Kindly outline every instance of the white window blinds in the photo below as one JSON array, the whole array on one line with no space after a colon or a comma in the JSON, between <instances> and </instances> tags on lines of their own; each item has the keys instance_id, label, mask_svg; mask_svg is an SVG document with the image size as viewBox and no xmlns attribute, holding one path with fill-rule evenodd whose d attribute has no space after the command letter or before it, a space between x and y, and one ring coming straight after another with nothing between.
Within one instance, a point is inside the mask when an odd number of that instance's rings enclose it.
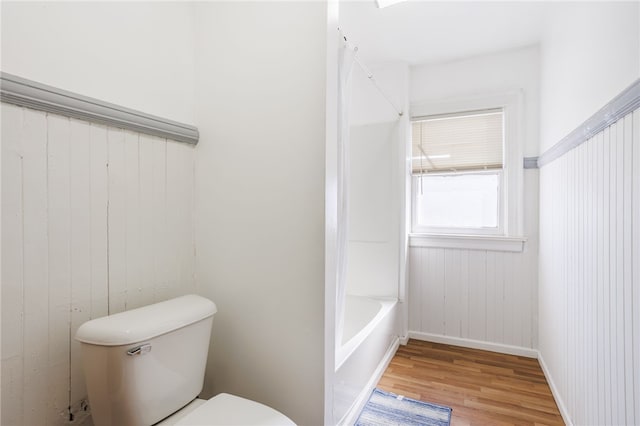
<instances>
[{"instance_id":1,"label":"white window blinds","mask_svg":"<svg viewBox=\"0 0 640 426\"><path fill-rule=\"evenodd\" d=\"M494 169L503 167L503 110L494 110L470 112L430 117L413 121L412 126L413 151L412 156L412 171L416 173Z\"/></svg>"}]
</instances>

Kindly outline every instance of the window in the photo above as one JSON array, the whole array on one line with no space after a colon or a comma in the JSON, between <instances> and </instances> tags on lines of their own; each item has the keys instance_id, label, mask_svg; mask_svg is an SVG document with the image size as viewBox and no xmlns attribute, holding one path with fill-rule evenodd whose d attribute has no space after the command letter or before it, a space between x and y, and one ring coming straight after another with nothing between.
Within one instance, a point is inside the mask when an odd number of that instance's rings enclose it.
<instances>
[{"instance_id":1,"label":"window","mask_svg":"<svg viewBox=\"0 0 640 426\"><path fill-rule=\"evenodd\" d=\"M414 194L413 224L414 230L441 233L502 234L500 207L502 195L503 142L504 138L502 109L475 111L422 118L412 121L412 163Z\"/></svg>"},{"instance_id":2,"label":"window","mask_svg":"<svg viewBox=\"0 0 640 426\"><path fill-rule=\"evenodd\" d=\"M500 215L504 134L502 109L484 111L476 111L428 117L414 120L412 124L413 155L412 160L414 195L413 224L414 230L442 233L501 233Z\"/></svg>"},{"instance_id":3,"label":"window","mask_svg":"<svg viewBox=\"0 0 640 426\"><path fill-rule=\"evenodd\" d=\"M484 248L490 249L498 244L509 251L519 251L522 247L522 183L521 91L466 99L456 99L412 105L412 161L412 225L411 244L427 246Z\"/></svg>"},{"instance_id":4,"label":"window","mask_svg":"<svg viewBox=\"0 0 640 426\"><path fill-rule=\"evenodd\" d=\"M448 229L459 228L472 230L476 229L497 230L499 226L499 212L501 181L502 177L500 172L479 173L468 172L468 173L437 175L422 175L418 177L415 212L417 226L423 228L437 228Z\"/></svg>"}]
</instances>

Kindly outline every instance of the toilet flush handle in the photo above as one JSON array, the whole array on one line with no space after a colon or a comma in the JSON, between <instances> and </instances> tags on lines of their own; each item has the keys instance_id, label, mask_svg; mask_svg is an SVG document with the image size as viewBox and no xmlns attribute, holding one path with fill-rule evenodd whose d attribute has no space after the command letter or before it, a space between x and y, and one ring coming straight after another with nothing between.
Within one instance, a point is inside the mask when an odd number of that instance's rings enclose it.
<instances>
[{"instance_id":1,"label":"toilet flush handle","mask_svg":"<svg viewBox=\"0 0 640 426\"><path fill-rule=\"evenodd\" d=\"M131 356L138 355L143 355L151 351L151 344L144 344L127 350L127 355Z\"/></svg>"}]
</instances>

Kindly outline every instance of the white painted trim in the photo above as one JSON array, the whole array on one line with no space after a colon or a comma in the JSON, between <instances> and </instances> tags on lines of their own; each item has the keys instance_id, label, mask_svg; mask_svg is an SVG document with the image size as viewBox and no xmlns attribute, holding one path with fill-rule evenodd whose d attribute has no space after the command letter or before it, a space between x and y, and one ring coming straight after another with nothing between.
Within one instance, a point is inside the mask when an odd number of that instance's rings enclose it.
<instances>
[{"instance_id":1,"label":"white painted trim","mask_svg":"<svg viewBox=\"0 0 640 426\"><path fill-rule=\"evenodd\" d=\"M336 341L336 293L337 285L336 281L337 273L336 259L337 247L337 188L338 174L337 170L338 146L338 74L330 71L337 70L338 62L339 33L334 29L338 27L339 3L335 0L331 0L326 3L327 18L326 35L326 71L325 128L325 193L324 253L325 257L324 262L324 363L324 406L323 415L325 424L331 424L333 420L334 401L333 396L336 378L335 371Z\"/></svg>"},{"instance_id":2,"label":"white painted trim","mask_svg":"<svg viewBox=\"0 0 640 426\"><path fill-rule=\"evenodd\" d=\"M460 235L438 234L410 234L410 238L409 242L411 247L422 247L445 248L498 251L511 252L523 252L526 237L483 236L477 235Z\"/></svg>"},{"instance_id":3,"label":"white painted trim","mask_svg":"<svg viewBox=\"0 0 640 426\"><path fill-rule=\"evenodd\" d=\"M383 358L352 406L338 423L338 425L345 426L352 426L357 419L360 413L366 404L371 394L387 368L396 352L399 347L400 341L397 336L391 343Z\"/></svg>"},{"instance_id":4,"label":"white painted trim","mask_svg":"<svg viewBox=\"0 0 640 426\"><path fill-rule=\"evenodd\" d=\"M96 123L129 130L191 144L198 144L199 134L197 127L142 112L50 86L0 71L0 101L7 103Z\"/></svg>"},{"instance_id":5,"label":"white painted trim","mask_svg":"<svg viewBox=\"0 0 640 426\"><path fill-rule=\"evenodd\" d=\"M566 425L573 426L573 424L570 418L569 413L550 373L545 362L541 352L538 350L538 360L544 375L546 379L558 408L563 419Z\"/></svg>"},{"instance_id":6,"label":"white painted trim","mask_svg":"<svg viewBox=\"0 0 640 426\"><path fill-rule=\"evenodd\" d=\"M427 333L413 331L409 331L409 337L414 339L431 342L445 344L489 351L533 358L538 358L538 351L534 349L529 348L502 344L455 337L449 336L438 335Z\"/></svg>"}]
</instances>

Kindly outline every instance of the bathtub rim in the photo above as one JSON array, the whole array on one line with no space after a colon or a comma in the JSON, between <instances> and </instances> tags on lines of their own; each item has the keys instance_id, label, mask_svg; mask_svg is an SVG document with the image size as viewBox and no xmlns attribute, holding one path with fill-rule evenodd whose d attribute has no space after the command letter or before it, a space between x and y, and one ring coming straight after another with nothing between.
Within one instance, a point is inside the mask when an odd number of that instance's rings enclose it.
<instances>
[{"instance_id":1,"label":"bathtub rim","mask_svg":"<svg viewBox=\"0 0 640 426\"><path fill-rule=\"evenodd\" d=\"M380 303L381 307L374 317L367 323L367 325L358 332L350 339L345 343L336 348L336 354L335 371L337 372L342 366L366 339L376 327L393 309L397 305L399 301L397 297L378 297L370 296L348 295L351 296L374 301Z\"/></svg>"}]
</instances>

